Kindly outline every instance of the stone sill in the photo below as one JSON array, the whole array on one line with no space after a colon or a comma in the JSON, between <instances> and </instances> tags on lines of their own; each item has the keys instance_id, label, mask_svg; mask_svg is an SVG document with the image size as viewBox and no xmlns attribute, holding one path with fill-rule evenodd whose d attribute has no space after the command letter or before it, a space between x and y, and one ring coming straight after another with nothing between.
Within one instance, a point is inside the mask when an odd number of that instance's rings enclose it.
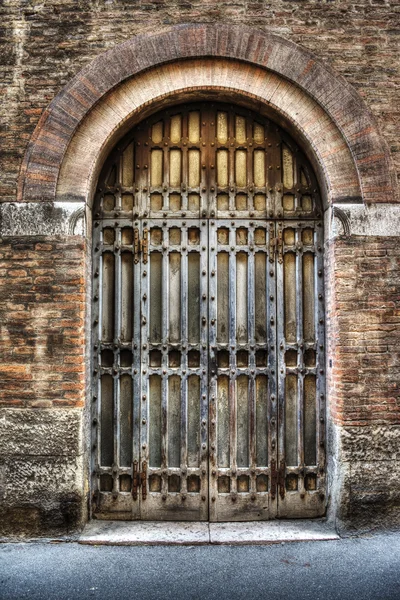
<instances>
[{"instance_id":1,"label":"stone sill","mask_svg":"<svg viewBox=\"0 0 400 600\"><path fill-rule=\"evenodd\" d=\"M94 520L89 522L77 540L80 544L99 545L205 545L209 544L218 545L247 545L329 540L339 540L339 536L331 525L327 524L325 520L310 520L254 522L221 523L193 522L180 522L106 521Z\"/></svg>"}]
</instances>

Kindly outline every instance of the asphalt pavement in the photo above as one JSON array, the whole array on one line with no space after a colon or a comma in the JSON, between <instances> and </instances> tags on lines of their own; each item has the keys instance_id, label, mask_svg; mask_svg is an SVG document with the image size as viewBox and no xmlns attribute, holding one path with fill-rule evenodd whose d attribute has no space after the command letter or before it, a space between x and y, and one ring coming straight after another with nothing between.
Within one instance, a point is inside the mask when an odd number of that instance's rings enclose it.
<instances>
[{"instance_id":1,"label":"asphalt pavement","mask_svg":"<svg viewBox=\"0 0 400 600\"><path fill-rule=\"evenodd\" d=\"M242 546L86 546L75 543L12 543L0 544L0 599L5 600L78 600L82 599L139 600L165 599L178 600L292 599L297 600L400 600L400 533L326 541Z\"/></svg>"}]
</instances>

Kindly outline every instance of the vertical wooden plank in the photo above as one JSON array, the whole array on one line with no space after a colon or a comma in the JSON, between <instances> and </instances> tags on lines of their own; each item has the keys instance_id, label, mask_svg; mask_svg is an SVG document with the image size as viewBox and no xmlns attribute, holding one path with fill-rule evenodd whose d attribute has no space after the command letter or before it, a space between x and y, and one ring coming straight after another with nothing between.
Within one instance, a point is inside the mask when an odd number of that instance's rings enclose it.
<instances>
[{"instance_id":1,"label":"vertical wooden plank","mask_svg":"<svg viewBox=\"0 0 400 600\"><path fill-rule=\"evenodd\" d=\"M201 418L201 399L200 380L197 375L190 375L188 378L188 399L187 440L188 438L187 461L188 467L200 467L200 440Z\"/></svg>"},{"instance_id":2,"label":"vertical wooden plank","mask_svg":"<svg viewBox=\"0 0 400 600\"><path fill-rule=\"evenodd\" d=\"M256 378L255 388L256 402L256 465L259 467L268 467L268 384L266 375L258 375Z\"/></svg>"},{"instance_id":3,"label":"vertical wooden plank","mask_svg":"<svg viewBox=\"0 0 400 600\"><path fill-rule=\"evenodd\" d=\"M187 315L188 321L188 342L196 344L200 343L200 254L197 252L190 252L188 256L188 291L187 295L188 303Z\"/></svg>"},{"instance_id":4,"label":"vertical wooden plank","mask_svg":"<svg viewBox=\"0 0 400 600\"><path fill-rule=\"evenodd\" d=\"M120 466L129 467L132 463L132 432L133 422L132 418L133 398L133 393L132 380L131 376L127 374L123 374L120 378L120 409L119 413L120 427Z\"/></svg>"},{"instance_id":5,"label":"vertical wooden plank","mask_svg":"<svg viewBox=\"0 0 400 600\"><path fill-rule=\"evenodd\" d=\"M162 438L161 434L162 424L162 412L161 389L161 377L157 375L151 375L149 378L149 429L149 467L162 467Z\"/></svg>"},{"instance_id":6,"label":"vertical wooden plank","mask_svg":"<svg viewBox=\"0 0 400 600\"><path fill-rule=\"evenodd\" d=\"M296 339L297 344L300 344L303 348L298 348L298 352L302 368L304 364L304 343L303 311L304 286L303 277L303 257L301 252L297 249L296 256L296 320L297 324ZM298 446L297 450L298 458L298 464L304 464L304 385L304 373L298 373L297 408L297 440ZM301 238L301 229L297 227L296 234L296 244L297 248L301 248L302 239ZM292 169L293 172L293 164Z\"/></svg>"},{"instance_id":7,"label":"vertical wooden plank","mask_svg":"<svg viewBox=\"0 0 400 600\"><path fill-rule=\"evenodd\" d=\"M168 467L180 467L181 461L181 380L179 376L175 375L170 375L168 382L168 393L167 436L168 440L167 444L168 448Z\"/></svg>"},{"instance_id":8,"label":"vertical wooden plank","mask_svg":"<svg viewBox=\"0 0 400 600\"><path fill-rule=\"evenodd\" d=\"M223 467L227 468L232 467L231 458L232 453L231 448L230 423L229 383L229 377L220 375L217 382L217 432L218 430L217 439L218 456L217 454L218 467Z\"/></svg>"},{"instance_id":9,"label":"vertical wooden plank","mask_svg":"<svg viewBox=\"0 0 400 600\"><path fill-rule=\"evenodd\" d=\"M306 465L316 465L317 461L316 458L316 379L314 374L307 374L304 379L304 461Z\"/></svg>"},{"instance_id":10,"label":"vertical wooden plank","mask_svg":"<svg viewBox=\"0 0 400 600\"><path fill-rule=\"evenodd\" d=\"M244 252L238 252L236 256L236 336L237 342L241 344L246 344L248 340L248 255Z\"/></svg>"},{"instance_id":11,"label":"vertical wooden plank","mask_svg":"<svg viewBox=\"0 0 400 600\"><path fill-rule=\"evenodd\" d=\"M163 305L162 300L162 264L163 258L160 252L152 252L150 255L150 288L149 292L150 314L149 338L152 343L157 343L161 342L162 334L162 309Z\"/></svg>"},{"instance_id":12,"label":"vertical wooden plank","mask_svg":"<svg viewBox=\"0 0 400 600\"><path fill-rule=\"evenodd\" d=\"M217 258L217 272L218 276L217 285L217 339L218 343L229 343L229 316L230 312L229 293L229 254L226 252L219 252Z\"/></svg>"},{"instance_id":13,"label":"vertical wooden plank","mask_svg":"<svg viewBox=\"0 0 400 600\"><path fill-rule=\"evenodd\" d=\"M112 342L114 337L114 318L115 296L115 258L113 253L109 252L105 252L102 256L102 283L101 306L101 338L102 342Z\"/></svg>"},{"instance_id":14,"label":"vertical wooden plank","mask_svg":"<svg viewBox=\"0 0 400 600\"><path fill-rule=\"evenodd\" d=\"M100 409L101 419L101 454L100 458L102 466L112 466L114 459L114 400L113 402L114 390L112 375L104 374L101 379L101 405Z\"/></svg>"},{"instance_id":15,"label":"vertical wooden plank","mask_svg":"<svg viewBox=\"0 0 400 600\"><path fill-rule=\"evenodd\" d=\"M121 341L128 342L132 340L133 328L133 322L134 308L133 304L134 300L133 285L133 257L131 252L123 252L121 258L121 337Z\"/></svg>"},{"instance_id":16,"label":"vertical wooden plank","mask_svg":"<svg viewBox=\"0 0 400 600\"><path fill-rule=\"evenodd\" d=\"M181 255L177 252L171 252L169 255L169 295L168 299L169 305L169 340L173 343L177 343L181 341Z\"/></svg>"},{"instance_id":17,"label":"vertical wooden plank","mask_svg":"<svg viewBox=\"0 0 400 600\"><path fill-rule=\"evenodd\" d=\"M238 467L248 467L250 464L249 441L249 416L248 377L245 375L239 375L236 380L236 390L237 412L236 420L237 436L236 458Z\"/></svg>"}]
</instances>

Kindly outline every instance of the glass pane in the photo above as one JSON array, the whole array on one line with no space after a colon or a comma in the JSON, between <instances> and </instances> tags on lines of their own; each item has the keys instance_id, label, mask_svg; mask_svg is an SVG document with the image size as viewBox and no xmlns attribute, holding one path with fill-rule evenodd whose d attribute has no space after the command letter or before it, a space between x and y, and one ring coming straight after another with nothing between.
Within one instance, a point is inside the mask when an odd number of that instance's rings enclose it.
<instances>
[{"instance_id":1,"label":"glass pane","mask_svg":"<svg viewBox=\"0 0 400 600\"><path fill-rule=\"evenodd\" d=\"M200 150L188 150L189 172L189 187L198 187L200 184Z\"/></svg>"},{"instance_id":2,"label":"glass pane","mask_svg":"<svg viewBox=\"0 0 400 600\"><path fill-rule=\"evenodd\" d=\"M198 143L200 139L200 114L197 110L189 113L188 122L188 131L189 135L188 135L190 143Z\"/></svg>"},{"instance_id":3,"label":"glass pane","mask_svg":"<svg viewBox=\"0 0 400 600\"><path fill-rule=\"evenodd\" d=\"M130 188L133 184L133 142L124 150L122 157L122 185Z\"/></svg>"},{"instance_id":4,"label":"glass pane","mask_svg":"<svg viewBox=\"0 0 400 600\"><path fill-rule=\"evenodd\" d=\"M217 112L217 139L219 143L224 144L228 141L228 117L227 113L223 112Z\"/></svg>"},{"instance_id":5,"label":"glass pane","mask_svg":"<svg viewBox=\"0 0 400 600\"><path fill-rule=\"evenodd\" d=\"M236 185L239 187L246 187L247 183L247 152L244 150L237 150L235 154L235 173Z\"/></svg>"},{"instance_id":6,"label":"glass pane","mask_svg":"<svg viewBox=\"0 0 400 600\"><path fill-rule=\"evenodd\" d=\"M152 141L157 144L161 142L163 138L163 123L164 122L160 121L159 122L153 125L152 128Z\"/></svg>"},{"instance_id":7,"label":"glass pane","mask_svg":"<svg viewBox=\"0 0 400 600\"><path fill-rule=\"evenodd\" d=\"M246 142L247 137L246 134L246 121L245 117L240 116L236 114L235 121L235 134L236 140L238 144L242 144Z\"/></svg>"},{"instance_id":8,"label":"glass pane","mask_svg":"<svg viewBox=\"0 0 400 600\"><path fill-rule=\"evenodd\" d=\"M265 154L264 150L255 150L253 155L254 167L254 182L255 186L260 187L265 186Z\"/></svg>"},{"instance_id":9,"label":"glass pane","mask_svg":"<svg viewBox=\"0 0 400 600\"><path fill-rule=\"evenodd\" d=\"M181 122L182 124L182 118L180 114L176 115L171 116L171 123L170 138L172 143L176 143L180 142L182 136L181 131L182 127Z\"/></svg>"},{"instance_id":10,"label":"glass pane","mask_svg":"<svg viewBox=\"0 0 400 600\"><path fill-rule=\"evenodd\" d=\"M170 152L170 187L177 187L181 185L181 150L177 149L172 149Z\"/></svg>"},{"instance_id":11,"label":"glass pane","mask_svg":"<svg viewBox=\"0 0 400 600\"><path fill-rule=\"evenodd\" d=\"M293 188L294 184L294 180L293 157L292 153L288 147L284 145L282 151L283 173L283 183L285 188Z\"/></svg>"},{"instance_id":12,"label":"glass pane","mask_svg":"<svg viewBox=\"0 0 400 600\"><path fill-rule=\"evenodd\" d=\"M217 153L217 180L218 186L222 187L226 187L228 184L228 163L229 155L227 150L219 150Z\"/></svg>"},{"instance_id":13,"label":"glass pane","mask_svg":"<svg viewBox=\"0 0 400 600\"><path fill-rule=\"evenodd\" d=\"M153 149L151 152L151 169L150 178L151 186L156 187L161 186L163 179L163 151L158 149Z\"/></svg>"}]
</instances>

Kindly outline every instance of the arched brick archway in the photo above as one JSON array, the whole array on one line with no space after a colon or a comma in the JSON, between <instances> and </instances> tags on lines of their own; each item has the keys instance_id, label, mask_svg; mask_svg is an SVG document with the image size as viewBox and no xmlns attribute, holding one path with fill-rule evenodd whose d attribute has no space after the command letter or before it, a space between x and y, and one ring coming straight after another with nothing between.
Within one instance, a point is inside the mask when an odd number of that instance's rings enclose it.
<instances>
[{"instance_id":1,"label":"arched brick archway","mask_svg":"<svg viewBox=\"0 0 400 600\"><path fill-rule=\"evenodd\" d=\"M379 448L379 439L386 435L396 441L399 431L390 423L398 423L391 376L393 364L377 374L373 366L368 370L370 353L377 353L382 366L382 347L395 354L395 342L387 337L381 322L396 319L390 294L385 287L395 290L396 225L399 216L393 171L385 141L381 138L374 117L355 90L309 52L287 40L251 29L227 25L192 25L175 27L163 32L139 36L98 57L73 79L45 110L28 146L20 174L18 201L26 203L27 215L34 205L36 218L29 217L21 226L12 220L13 206L4 208L11 212L7 223L3 220L4 235L34 235L43 234L46 209L61 201L73 214L69 225L64 223L65 211L48 233L80 234L82 230L76 224L85 204L90 207L94 188L101 165L111 149L125 133L145 116L168 104L216 96L251 108L274 119L298 139L306 151L318 176L326 207L334 204L334 211L325 211L342 222L344 236L329 245L326 255L328 286L327 308L328 350L327 381L332 427L332 459L330 495L332 512L348 523L354 518L358 523L370 523L368 494L375 494L376 459L389 482L396 467ZM383 500L381 513L391 519L392 501ZM380 263L366 272L364 258L369 262L379 256ZM365 220L353 231L351 219L354 215ZM346 339L350 322L353 329L351 343Z\"/></svg>"},{"instance_id":2,"label":"arched brick archway","mask_svg":"<svg viewBox=\"0 0 400 600\"><path fill-rule=\"evenodd\" d=\"M213 65L227 59L236 63L225 64L224 90L241 90L242 86L249 88L243 92L254 96L256 101L274 105L279 114L291 105L293 122L309 141L330 187L331 200L351 202L394 202L394 177L386 144L380 136L374 118L356 91L343 79L301 47L277 36L241 26L200 24L175 26L162 33L140 35L101 55L79 73L52 102L43 114L27 149L19 180L19 201L54 201L62 165L69 147L76 144L85 119L90 120L112 98L114 103L120 90L119 105L111 108L117 113L122 106L125 112L119 116L119 123L127 118L129 111L124 105L124 86L132 87L134 78L149 78L151 71L156 76L147 92L146 103L159 96L158 85L165 82L158 78L163 71L169 80L165 93L170 94L195 87L204 87L204 77L213 77ZM194 63L197 59L207 67L207 73L186 69L185 60ZM331 132L330 146L324 149L320 126ZM348 184L335 186L335 181L343 175ZM186 79L185 85L175 88L182 74ZM221 81L215 78L209 87L219 88ZM112 131L106 131L104 136L105 140L111 136ZM72 191L64 188L62 192L68 196ZM299 117L303 117L303 128Z\"/></svg>"}]
</instances>

